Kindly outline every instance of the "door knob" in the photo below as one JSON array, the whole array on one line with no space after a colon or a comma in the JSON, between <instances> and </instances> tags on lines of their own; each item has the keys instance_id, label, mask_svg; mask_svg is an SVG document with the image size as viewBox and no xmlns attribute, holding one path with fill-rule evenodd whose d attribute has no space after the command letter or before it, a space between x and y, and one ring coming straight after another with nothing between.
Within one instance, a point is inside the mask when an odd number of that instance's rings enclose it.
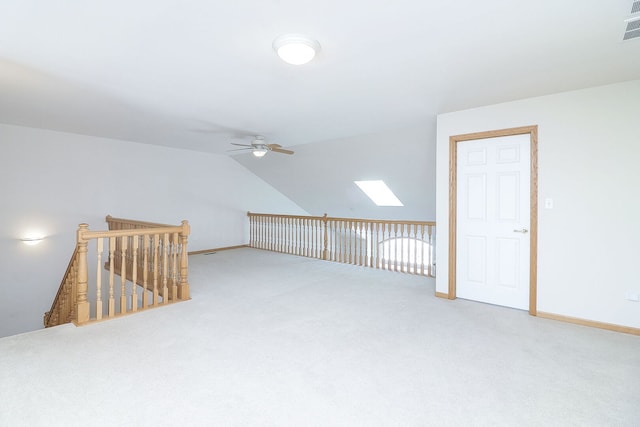
<instances>
[{"instance_id":1,"label":"door knob","mask_svg":"<svg viewBox=\"0 0 640 427\"><path fill-rule=\"evenodd\" d=\"M526 234L524 233L528 233L528 229L522 228L524 229L514 230L512 231L514 232L521 233Z\"/></svg>"}]
</instances>

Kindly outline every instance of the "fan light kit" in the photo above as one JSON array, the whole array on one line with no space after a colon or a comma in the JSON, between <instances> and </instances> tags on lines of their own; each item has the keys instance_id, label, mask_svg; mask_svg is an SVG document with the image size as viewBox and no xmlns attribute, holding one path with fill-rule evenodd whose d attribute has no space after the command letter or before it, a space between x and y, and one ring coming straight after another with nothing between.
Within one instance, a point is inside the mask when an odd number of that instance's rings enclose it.
<instances>
[{"instance_id":1,"label":"fan light kit","mask_svg":"<svg viewBox=\"0 0 640 427\"><path fill-rule=\"evenodd\" d=\"M261 145L256 145L251 151L254 156L259 158L263 157L267 154L268 150L267 148Z\"/></svg>"},{"instance_id":2,"label":"fan light kit","mask_svg":"<svg viewBox=\"0 0 640 427\"><path fill-rule=\"evenodd\" d=\"M311 61L320 50L320 44L315 40L300 34L286 34L275 39L273 43L273 47L283 61L293 65L302 65Z\"/></svg>"}]
</instances>

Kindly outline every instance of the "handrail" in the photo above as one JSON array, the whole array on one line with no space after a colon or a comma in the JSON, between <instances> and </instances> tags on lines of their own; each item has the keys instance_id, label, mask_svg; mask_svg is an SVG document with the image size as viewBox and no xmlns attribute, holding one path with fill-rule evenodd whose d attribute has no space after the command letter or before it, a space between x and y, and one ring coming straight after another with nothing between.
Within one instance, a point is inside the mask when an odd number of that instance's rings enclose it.
<instances>
[{"instance_id":1,"label":"handrail","mask_svg":"<svg viewBox=\"0 0 640 427\"><path fill-rule=\"evenodd\" d=\"M109 226L109 230L122 229L122 228L122 226L127 225L135 226L138 228L150 228L169 227L173 227L172 225L159 223L128 219L112 217L111 215L106 215L105 220ZM116 227L121 227L121 228L114 228Z\"/></svg>"},{"instance_id":2,"label":"handrail","mask_svg":"<svg viewBox=\"0 0 640 427\"><path fill-rule=\"evenodd\" d=\"M426 276L435 277L435 221L381 220L371 219L318 216L285 215L248 212L250 227L250 247L363 266Z\"/></svg>"},{"instance_id":3,"label":"handrail","mask_svg":"<svg viewBox=\"0 0 640 427\"><path fill-rule=\"evenodd\" d=\"M87 224L80 224L77 233L77 245L50 311L44 315L45 328L72 321L77 324L82 324L105 317L115 317L164 304L190 299L188 276L188 258L187 244L190 227L187 221L182 221L181 225L175 226L107 217L110 231L92 231ZM89 270L96 276L94 281L89 281ZM90 248L92 252L91 263L88 257ZM103 265L103 256L107 259ZM138 286L143 289L138 293Z\"/></svg>"}]
</instances>

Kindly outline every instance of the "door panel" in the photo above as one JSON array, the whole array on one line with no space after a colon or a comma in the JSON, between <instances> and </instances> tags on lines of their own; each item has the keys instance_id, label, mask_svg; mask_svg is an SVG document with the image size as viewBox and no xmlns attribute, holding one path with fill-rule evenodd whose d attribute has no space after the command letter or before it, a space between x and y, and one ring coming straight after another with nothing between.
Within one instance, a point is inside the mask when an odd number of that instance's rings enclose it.
<instances>
[{"instance_id":1,"label":"door panel","mask_svg":"<svg viewBox=\"0 0 640 427\"><path fill-rule=\"evenodd\" d=\"M457 190L456 239L457 254L456 259L456 293L458 297L476 300L521 309L529 309L529 236L527 232L530 226L530 138L527 134L457 142L457 166L458 186Z\"/></svg>"}]
</instances>

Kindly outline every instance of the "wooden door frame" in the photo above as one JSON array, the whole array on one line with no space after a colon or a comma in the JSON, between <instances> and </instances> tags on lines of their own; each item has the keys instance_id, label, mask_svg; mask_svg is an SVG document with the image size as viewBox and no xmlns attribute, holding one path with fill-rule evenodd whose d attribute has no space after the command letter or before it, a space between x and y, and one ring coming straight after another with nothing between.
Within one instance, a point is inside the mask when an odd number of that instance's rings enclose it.
<instances>
[{"instance_id":1,"label":"wooden door frame","mask_svg":"<svg viewBox=\"0 0 640 427\"><path fill-rule=\"evenodd\" d=\"M538 232L537 228L538 208L538 129L537 125L529 126L458 135L450 136L449 141L449 253L448 299L456 299L456 265L457 213L457 154L458 142L477 140L498 137L530 134L530 249L529 299L529 315L537 315L537 242Z\"/></svg>"}]
</instances>

